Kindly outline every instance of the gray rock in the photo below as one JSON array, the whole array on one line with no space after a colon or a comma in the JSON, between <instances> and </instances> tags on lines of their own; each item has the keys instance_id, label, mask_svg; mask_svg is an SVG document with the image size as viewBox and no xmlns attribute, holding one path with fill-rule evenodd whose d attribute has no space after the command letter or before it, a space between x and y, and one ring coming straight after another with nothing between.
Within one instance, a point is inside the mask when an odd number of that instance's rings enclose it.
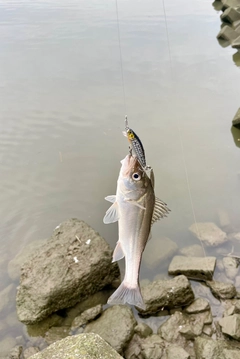
<instances>
[{"instance_id":1,"label":"gray rock","mask_svg":"<svg viewBox=\"0 0 240 359\"><path fill-rule=\"evenodd\" d=\"M39 348L37 347L30 347L26 349L25 349L23 353L24 359L26 359L39 352Z\"/></svg>"},{"instance_id":2,"label":"gray rock","mask_svg":"<svg viewBox=\"0 0 240 359\"><path fill-rule=\"evenodd\" d=\"M240 124L240 108L239 108L234 117L232 121L233 126L238 125ZM232 47L236 48L240 48L240 36L232 43ZM233 46L238 46L239 43L239 47L235 47ZM240 238L240 232L239 234L239 240Z\"/></svg>"},{"instance_id":3,"label":"gray rock","mask_svg":"<svg viewBox=\"0 0 240 359\"><path fill-rule=\"evenodd\" d=\"M11 350L9 354L9 358L12 359L20 359L22 352L23 349L22 346L17 346L12 349Z\"/></svg>"},{"instance_id":4,"label":"gray rock","mask_svg":"<svg viewBox=\"0 0 240 359\"><path fill-rule=\"evenodd\" d=\"M218 39L221 39L226 40L232 43L239 35L233 28L227 25L222 28L221 29L217 36Z\"/></svg>"},{"instance_id":5,"label":"gray rock","mask_svg":"<svg viewBox=\"0 0 240 359\"><path fill-rule=\"evenodd\" d=\"M55 313L38 323L34 324L27 325L26 328L28 336L32 337L36 337L45 336L45 334L49 329L50 328L56 326L61 326L63 321L63 318L58 315Z\"/></svg>"},{"instance_id":6,"label":"gray rock","mask_svg":"<svg viewBox=\"0 0 240 359\"><path fill-rule=\"evenodd\" d=\"M235 9L231 7L228 8L222 13L220 17L222 21L229 22L227 23L232 23L238 20L240 20L240 12Z\"/></svg>"},{"instance_id":7,"label":"gray rock","mask_svg":"<svg viewBox=\"0 0 240 359\"><path fill-rule=\"evenodd\" d=\"M216 246L221 244L227 241L227 237L226 233L221 230L215 223L209 222L205 222L201 223L199 222L192 224L189 228L189 230L200 240L207 246Z\"/></svg>"},{"instance_id":8,"label":"gray rock","mask_svg":"<svg viewBox=\"0 0 240 359\"><path fill-rule=\"evenodd\" d=\"M202 258L198 257L189 257L187 261L185 256L175 256L172 260L169 266L168 271L169 274L172 275L184 274L188 277L193 278L206 280L207 279L212 279L213 274L216 262L216 258L214 257L206 257Z\"/></svg>"},{"instance_id":9,"label":"gray rock","mask_svg":"<svg viewBox=\"0 0 240 359\"><path fill-rule=\"evenodd\" d=\"M205 255L203 249L201 245L195 244L196 245L192 245L182 248L179 252L181 255L189 257L204 257Z\"/></svg>"},{"instance_id":10,"label":"gray rock","mask_svg":"<svg viewBox=\"0 0 240 359\"><path fill-rule=\"evenodd\" d=\"M142 340L137 334L134 334L124 353L124 358L127 359L143 359L142 348L141 344Z\"/></svg>"},{"instance_id":11,"label":"gray rock","mask_svg":"<svg viewBox=\"0 0 240 359\"><path fill-rule=\"evenodd\" d=\"M9 305L9 303L12 303L15 296L15 288L13 284L10 284L0 292L0 313L6 309Z\"/></svg>"},{"instance_id":12,"label":"gray rock","mask_svg":"<svg viewBox=\"0 0 240 359\"><path fill-rule=\"evenodd\" d=\"M234 28L236 30L240 25L240 20L238 20L232 23L233 30Z\"/></svg>"},{"instance_id":13,"label":"gray rock","mask_svg":"<svg viewBox=\"0 0 240 359\"><path fill-rule=\"evenodd\" d=\"M145 338L149 336L153 333L153 330L145 323L138 323L138 324L134 329L135 333L140 337Z\"/></svg>"},{"instance_id":14,"label":"gray rock","mask_svg":"<svg viewBox=\"0 0 240 359\"><path fill-rule=\"evenodd\" d=\"M67 337L70 333L70 329L69 327L65 327L61 326L62 327L51 327L45 335L45 340L47 343L49 345L57 341Z\"/></svg>"},{"instance_id":15,"label":"gray rock","mask_svg":"<svg viewBox=\"0 0 240 359\"><path fill-rule=\"evenodd\" d=\"M222 318L219 321L220 326L222 327L222 331L223 333L228 335L237 340L240 340L240 314L235 314L230 316Z\"/></svg>"},{"instance_id":16,"label":"gray rock","mask_svg":"<svg viewBox=\"0 0 240 359\"><path fill-rule=\"evenodd\" d=\"M17 295L17 311L19 320L27 324L33 323L42 320L50 314L64 308L70 307L103 288L119 276L119 269L117 264L111 264L112 256L112 252L109 246L103 238L89 226L85 222L75 219L71 219L61 224L54 232L41 251L36 254L27 262L23 266L20 281L20 285Z\"/></svg>"},{"instance_id":17,"label":"gray rock","mask_svg":"<svg viewBox=\"0 0 240 359\"><path fill-rule=\"evenodd\" d=\"M235 349L224 349L223 351L223 355L224 359L240 359L240 353L239 349L233 350Z\"/></svg>"},{"instance_id":18,"label":"gray rock","mask_svg":"<svg viewBox=\"0 0 240 359\"><path fill-rule=\"evenodd\" d=\"M144 341L142 343L142 350L143 358L146 359L161 359L163 354L164 348L164 342L158 335L154 334L144 339Z\"/></svg>"},{"instance_id":19,"label":"gray rock","mask_svg":"<svg viewBox=\"0 0 240 359\"><path fill-rule=\"evenodd\" d=\"M223 341L217 341L210 339L199 337L195 339L194 346L196 354L196 359L225 359L223 355L223 348L227 346Z\"/></svg>"},{"instance_id":20,"label":"gray rock","mask_svg":"<svg viewBox=\"0 0 240 359\"><path fill-rule=\"evenodd\" d=\"M121 359L122 357L108 344L98 335L91 333L86 334L81 334L74 336L70 336L63 339L54 343L39 353L32 356L31 359L62 359L66 358L91 359L107 358L112 359Z\"/></svg>"},{"instance_id":21,"label":"gray rock","mask_svg":"<svg viewBox=\"0 0 240 359\"><path fill-rule=\"evenodd\" d=\"M213 332L213 330L212 325L206 324L205 324L203 328L202 333L210 337L212 336Z\"/></svg>"},{"instance_id":22,"label":"gray rock","mask_svg":"<svg viewBox=\"0 0 240 359\"><path fill-rule=\"evenodd\" d=\"M124 305L114 305L104 311L100 317L96 320L86 325L85 332L86 333L92 332L98 334L105 340L117 351L121 353L131 339L134 333L134 328L137 324L136 320L133 315L132 310L128 306Z\"/></svg>"},{"instance_id":23,"label":"gray rock","mask_svg":"<svg viewBox=\"0 0 240 359\"><path fill-rule=\"evenodd\" d=\"M148 244L145 249L143 255L143 260L146 265L150 268L156 268L160 263L164 262L170 258L177 252L178 248L177 244L173 241L170 239L166 237L162 238L156 240L152 239L148 242Z\"/></svg>"},{"instance_id":24,"label":"gray rock","mask_svg":"<svg viewBox=\"0 0 240 359\"><path fill-rule=\"evenodd\" d=\"M207 281L206 283L210 288L214 296L218 297L216 298L226 299L230 299L236 296L236 289L233 284L229 283L224 283L216 281Z\"/></svg>"},{"instance_id":25,"label":"gray rock","mask_svg":"<svg viewBox=\"0 0 240 359\"><path fill-rule=\"evenodd\" d=\"M163 280L155 281L146 286L142 287L142 294L146 307L145 311L138 309L142 314L148 314L155 313L165 308L169 309L186 305L191 303L194 299L194 295L192 289L188 280L185 276L181 275L174 278L170 280Z\"/></svg>"},{"instance_id":26,"label":"gray rock","mask_svg":"<svg viewBox=\"0 0 240 359\"><path fill-rule=\"evenodd\" d=\"M81 314L81 315L76 317L73 321L71 329L74 330L92 320L96 318L102 311L102 306L103 305L99 304L98 305L92 308L88 309L82 313Z\"/></svg>"},{"instance_id":27,"label":"gray rock","mask_svg":"<svg viewBox=\"0 0 240 359\"><path fill-rule=\"evenodd\" d=\"M167 359L190 359L190 355L181 347L177 345L172 345L167 348Z\"/></svg>"},{"instance_id":28,"label":"gray rock","mask_svg":"<svg viewBox=\"0 0 240 359\"><path fill-rule=\"evenodd\" d=\"M16 343L16 339L12 338L14 337L8 336L6 337L0 341L0 345L1 351L0 353L2 356L7 355L8 355L11 350L15 347Z\"/></svg>"},{"instance_id":29,"label":"gray rock","mask_svg":"<svg viewBox=\"0 0 240 359\"><path fill-rule=\"evenodd\" d=\"M206 299L202 298L198 298L196 299L195 299L193 303L192 303L187 307L185 309L186 313L190 314L201 313L199 312L204 312L210 309L209 303Z\"/></svg>"},{"instance_id":30,"label":"gray rock","mask_svg":"<svg viewBox=\"0 0 240 359\"><path fill-rule=\"evenodd\" d=\"M238 275L235 279L235 285L238 291L240 288L240 275Z\"/></svg>"},{"instance_id":31,"label":"gray rock","mask_svg":"<svg viewBox=\"0 0 240 359\"><path fill-rule=\"evenodd\" d=\"M184 326L189 324L189 321L186 315L185 315L181 312L175 312L174 314L170 316L170 318L159 327L157 333L165 340L170 343L177 344L181 346L185 346L187 340L186 339L180 332L180 331L183 327Z\"/></svg>"},{"instance_id":32,"label":"gray rock","mask_svg":"<svg viewBox=\"0 0 240 359\"><path fill-rule=\"evenodd\" d=\"M235 8L240 7L240 0L221 0L221 1L223 5L223 10L227 9L227 8L231 7Z\"/></svg>"},{"instance_id":33,"label":"gray rock","mask_svg":"<svg viewBox=\"0 0 240 359\"><path fill-rule=\"evenodd\" d=\"M31 242L16 255L13 259L9 261L8 266L8 273L9 277L13 280L19 279L21 270L21 266L35 254L47 241L46 239L44 240L36 240L32 242Z\"/></svg>"},{"instance_id":34,"label":"gray rock","mask_svg":"<svg viewBox=\"0 0 240 359\"><path fill-rule=\"evenodd\" d=\"M225 270L225 272L228 278L233 279L235 278L238 273L239 267L238 269L238 264L236 259L232 257L224 257L223 259L223 263Z\"/></svg>"}]
</instances>

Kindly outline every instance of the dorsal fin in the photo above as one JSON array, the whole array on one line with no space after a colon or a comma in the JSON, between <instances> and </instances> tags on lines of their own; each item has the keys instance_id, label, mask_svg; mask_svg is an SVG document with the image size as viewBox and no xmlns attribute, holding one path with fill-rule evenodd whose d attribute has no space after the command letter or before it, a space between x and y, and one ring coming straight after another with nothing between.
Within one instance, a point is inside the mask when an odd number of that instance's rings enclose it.
<instances>
[{"instance_id":1,"label":"dorsal fin","mask_svg":"<svg viewBox=\"0 0 240 359\"><path fill-rule=\"evenodd\" d=\"M167 215L170 211L170 209L166 206L168 205L159 199L160 198L155 197L155 204L153 213L152 218L151 224L152 224L164 217L167 217Z\"/></svg>"}]
</instances>

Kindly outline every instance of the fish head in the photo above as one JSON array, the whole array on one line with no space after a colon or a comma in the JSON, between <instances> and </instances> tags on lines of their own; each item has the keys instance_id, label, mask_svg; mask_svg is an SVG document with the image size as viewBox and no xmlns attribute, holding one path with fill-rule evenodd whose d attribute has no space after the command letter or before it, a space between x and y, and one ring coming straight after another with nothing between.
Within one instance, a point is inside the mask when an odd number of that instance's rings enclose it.
<instances>
[{"instance_id":1,"label":"fish head","mask_svg":"<svg viewBox=\"0 0 240 359\"><path fill-rule=\"evenodd\" d=\"M138 157L133 156L129 154L121 161L122 165L120 173L120 179L121 179L124 186L128 191L133 191L137 189L144 189L149 186L150 181L149 177L147 175L140 164L137 158Z\"/></svg>"}]
</instances>

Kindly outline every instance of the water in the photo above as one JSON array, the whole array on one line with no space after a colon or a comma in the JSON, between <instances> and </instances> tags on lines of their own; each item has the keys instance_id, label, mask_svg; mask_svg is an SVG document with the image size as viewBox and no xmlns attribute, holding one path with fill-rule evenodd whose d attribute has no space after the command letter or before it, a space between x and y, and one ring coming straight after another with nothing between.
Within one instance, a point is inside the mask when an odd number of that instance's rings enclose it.
<instances>
[{"instance_id":1,"label":"water","mask_svg":"<svg viewBox=\"0 0 240 359\"><path fill-rule=\"evenodd\" d=\"M114 194L121 159L126 155L127 143L121 132L124 128L125 106L123 96L115 2L91 0L49 1L0 1L0 157L1 169L0 216L1 220L0 239L0 248L2 259L10 260L30 241L49 237L56 226L63 220L74 217L84 220L103 235L113 248L117 238L117 225L104 226L102 219L109 204L102 199L107 195ZM237 130L231 131L231 122L239 106L239 55L230 47L222 48L216 39L220 26L219 15L208 0L190 2L185 0L166 2L167 25L169 36L169 47L162 1L153 0L147 1L135 1L119 0L118 4L127 112L130 126L136 131L145 146L147 161L155 170L156 194L169 205L172 211L168 218L154 225L153 238L168 236L180 246L198 242L187 232L194 220L190 196L197 221L218 221L217 209L227 210L232 226L238 226L240 206L240 176L238 135ZM12 281L8 277L6 265L2 269L2 289ZM160 272L149 273L143 263L141 279ZM20 334L17 329L8 327L8 333ZM7 313L0 313L4 321Z\"/></svg>"}]
</instances>

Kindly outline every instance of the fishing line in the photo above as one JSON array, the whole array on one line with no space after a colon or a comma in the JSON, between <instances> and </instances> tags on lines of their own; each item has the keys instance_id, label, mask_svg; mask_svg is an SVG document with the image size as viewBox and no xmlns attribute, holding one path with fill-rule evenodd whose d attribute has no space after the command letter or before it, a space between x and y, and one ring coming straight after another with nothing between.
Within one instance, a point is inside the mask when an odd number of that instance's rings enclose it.
<instances>
[{"instance_id":1,"label":"fishing line","mask_svg":"<svg viewBox=\"0 0 240 359\"><path fill-rule=\"evenodd\" d=\"M177 119L177 125L179 136L181 150L182 156L182 160L184 168L186 180L188 191L190 203L194 221L196 227L198 238L200 241L203 251L205 258L206 254L205 249L202 242L200 238L200 233L196 218L196 214L195 211L191 192L191 188L189 178L186 162L185 157L184 147L182 137L180 126L178 118ZM172 58L170 43L169 38L169 34L167 20L165 5L165 1L163 0L162 0L165 23L167 39L168 48L170 63L171 74L172 80L172 85L175 80L174 73Z\"/></svg>"},{"instance_id":2,"label":"fishing line","mask_svg":"<svg viewBox=\"0 0 240 359\"><path fill-rule=\"evenodd\" d=\"M123 65L122 56L121 43L120 28L119 21L118 4L117 0L115 0L116 10L117 25L118 33L119 51L120 62L121 70L122 84L123 94L124 106L125 110L125 114L127 113L126 108L126 102L125 85L124 78Z\"/></svg>"}]
</instances>

